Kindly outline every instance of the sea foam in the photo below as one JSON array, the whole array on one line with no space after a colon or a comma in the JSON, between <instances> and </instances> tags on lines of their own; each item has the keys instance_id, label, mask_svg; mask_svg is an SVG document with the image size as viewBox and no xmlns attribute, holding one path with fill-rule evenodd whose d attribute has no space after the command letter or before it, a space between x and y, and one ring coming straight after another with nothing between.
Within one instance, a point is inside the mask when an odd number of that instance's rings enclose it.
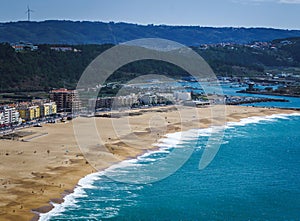
<instances>
[{"instance_id":1,"label":"sea foam","mask_svg":"<svg viewBox=\"0 0 300 221\"><path fill-rule=\"evenodd\" d=\"M165 137L160 139L157 143L152 145L159 148L157 150L149 151L140 156L135 159L125 160L110 167L103 171L98 172L90 174L84 177L79 181L77 186L75 187L74 192L64 197L64 202L60 204L51 203L54 207L52 210L46 213L40 213L40 221L44 221L49 220L53 217L61 215L68 207L72 207L76 208L77 198L87 197L85 189L93 189L98 188L93 185L95 181L99 180L108 173L115 172L122 172L118 169L122 168L135 166L134 167L142 166L138 162L145 162L153 163L159 159L151 158L154 154L163 154L167 155L171 152L173 148L184 148L184 144L190 141L195 141L199 137L208 137L215 133L228 128L233 128L237 126L244 126L248 124L253 124L263 122L273 122L279 119L285 120L289 120L291 116L300 116L300 113L294 113L290 114L275 114L267 116L261 116L244 118L237 122L228 122L223 126L219 126L200 129L194 129L186 131L166 134ZM106 218L116 216L119 212L114 208L104 208L112 213ZM140 189L144 186L136 186L137 189ZM228 141L224 142L227 143Z\"/></svg>"}]
</instances>

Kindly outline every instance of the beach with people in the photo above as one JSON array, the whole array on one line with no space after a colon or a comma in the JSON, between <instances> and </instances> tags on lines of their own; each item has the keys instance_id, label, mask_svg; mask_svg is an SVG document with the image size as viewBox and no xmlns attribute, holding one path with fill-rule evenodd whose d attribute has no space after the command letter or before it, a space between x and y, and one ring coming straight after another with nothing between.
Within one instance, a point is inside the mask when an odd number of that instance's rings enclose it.
<instances>
[{"instance_id":1,"label":"beach with people","mask_svg":"<svg viewBox=\"0 0 300 221\"><path fill-rule=\"evenodd\" d=\"M80 117L69 121L52 124L44 124L40 127L33 127L22 130L23 137L0 140L0 194L1 198L0 207L1 220L23 220L38 219L38 214L46 212L54 208L49 202L61 203L66 195L72 192L81 178L87 175L107 168L126 159L133 159L148 151L157 148L156 143L167 134L177 132L223 125L227 122L237 122L244 118L269 116L275 114L291 114L297 112L294 110L237 106L214 105L203 108L169 106L119 112L118 117L114 114L90 118ZM85 122L86 120L94 122L99 134L99 147L91 147L83 150L79 148L73 128L75 122ZM97 162L93 160L93 156L97 156Z\"/></svg>"}]
</instances>

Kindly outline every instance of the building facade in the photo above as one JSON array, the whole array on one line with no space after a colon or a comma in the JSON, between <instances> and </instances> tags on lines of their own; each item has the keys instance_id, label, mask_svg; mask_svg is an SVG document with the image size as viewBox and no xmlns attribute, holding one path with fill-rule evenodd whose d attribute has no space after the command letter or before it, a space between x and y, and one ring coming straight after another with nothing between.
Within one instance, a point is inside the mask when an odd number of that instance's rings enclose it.
<instances>
[{"instance_id":1,"label":"building facade","mask_svg":"<svg viewBox=\"0 0 300 221\"><path fill-rule=\"evenodd\" d=\"M7 125L11 124L15 124L19 123L19 112L13 107L5 106L1 106L0 108L1 118L0 122L3 124L7 124Z\"/></svg>"},{"instance_id":2,"label":"building facade","mask_svg":"<svg viewBox=\"0 0 300 221\"><path fill-rule=\"evenodd\" d=\"M59 89L50 91L50 99L56 103L57 107L57 112L77 112L80 110L81 106L81 105L78 94L76 90L70 90L63 88Z\"/></svg>"},{"instance_id":3,"label":"building facade","mask_svg":"<svg viewBox=\"0 0 300 221\"><path fill-rule=\"evenodd\" d=\"M187 101L188 101L192 100L191 96L191 92L182 92L176 91L175 93L174 91L174 96L176 100Z\"/></svg>"},{"instance_id":4,"label":"building facade","mask_svg":"<svg viewBox=\"0 0 300 221\"><path fill-rule=\"evenodd\" d=\"M125 96L109 97L97 98L95 102L94 98L89 100L89 105L92 109L93 108L92 105L94 105L95 109L104 108L114 108L131 107L136 104L138 104L138 96L134 94L132 94L130 95Z\"/></svg>"},{"instance_id":5,"label":"building facade","mask_svg":"<svg viewBox=\"0 0 300 221\"><path fill-rule=\"evenodd\" d=\"M140 97L139 99L141 104L144 105L153 105L157 104L157 95L152 94L148 93L150 94L145 94Z\"/></svg>"},{"instance_id":6,"label":"building facade","mask_svg":"<svg viewBox=\"0 0 300 221\"><path fill-rule=\"evenodd\" d=\"M40 118L41 114L40 107L38 106L22 106L18 108L18 109L20 116L23 120L30 121L35 119Z\"/></svg>"},{"instance_id":7,"label":"building facade","mask_svg":"<svg viewBox=\"0 0 300 221\"><path fill-rule=\"evenodd\" d=\"M22 120L29 121L37 119L42 117L46 117L54 115L57 113L57 108L56 103L45 99L36 99L38 100L33 100L30 102L24 102L20 103L17 105L17 109Z\"/></svg>"},{"instance_id":8,"label":"building facade","mask_svg":"<svg viewBox=\"0 0 300 221\"><path fill-rule=\"evenodd\" d=\"M13 47L16 52L27 51L34 51L38 50L38 46L33 45L32 43L24 42L19 42L17 43L12 44L11 43L12 49Z\"/></svg>"},{"instance_id":9,"label":"building facade","mask_svg":"<svg viewBox=\"0 0 300 221\"><path fill-rule=\"evenodd\" d=\"M41 104L40 109L40 116L42 117L46 117L54 115L57 113L57 106L55 102L48 102L50 103L45 103Z\"/></svg>"},{"instance_id":10,"label":"building facade","mask_svg":"<svg viewBox=\"0 0 300 221\"><path fill-rule=\"evenodd\" d=\"M3 125L5 121L4 117L4 113L2 112L0 112L0 125Z\"/></svg>"}]
</instances>

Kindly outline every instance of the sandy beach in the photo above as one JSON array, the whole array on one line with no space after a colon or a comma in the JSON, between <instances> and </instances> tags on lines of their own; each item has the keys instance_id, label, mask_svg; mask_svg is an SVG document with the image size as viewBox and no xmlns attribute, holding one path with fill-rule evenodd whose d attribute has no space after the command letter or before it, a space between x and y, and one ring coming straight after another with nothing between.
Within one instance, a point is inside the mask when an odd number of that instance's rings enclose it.
<instances>
[{"instance_id":1,"label":"sandy beach","mask_svg":"<svg viewBox=\"0 0 300 221\"><path fill-rule=\"evenodd\" d=\"M24 136L14 140L0 140L0 220L30 220L39 218L34 212L44 212L51 209L49 202L61 202L62 196L71 192L81 178L90 173L106 168L115 163L129 158L133 158L152 148L157 148L152 145L160 140L165 134L180 131L196 128L204 128L214 125L223 125L227 122L236 122L243 118L255 116L263 116L282 113L287 114L293 113L296 111L279 109L236 106L224 106L219 105L202 108L180 107L180 110L173 106L152 108L119 113L111 118L106 117L84 118L80 117L70 122L43 125L43 127L33 127L22 130ZM83 130L86 135L86 147L83 152L79 149L73 129L73 124L80 125L79 129ZM91 128L87 122L94 122L101 141L97 141L95 137L90 138ZM94 146L95 142L100 145ZM96 158L102 160L94 160Z\"/></svg>"}]
</instances>

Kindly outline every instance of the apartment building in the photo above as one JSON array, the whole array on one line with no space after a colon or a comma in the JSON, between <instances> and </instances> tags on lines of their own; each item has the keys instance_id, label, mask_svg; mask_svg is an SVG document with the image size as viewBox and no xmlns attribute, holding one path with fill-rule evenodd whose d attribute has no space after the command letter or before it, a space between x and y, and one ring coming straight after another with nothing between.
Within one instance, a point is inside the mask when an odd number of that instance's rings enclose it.
<instances>
[{"instance_id":1,"label":"apartment building","mask_svg":"<svg viewBox=\"0 0 300 221\"><path fill-rule=\"evenodd\" d=\"M22 106L18 107L18 109L20 116L23 120L30 121L35 119L40 118L41 114L40 107L36 105L34 106Z\"/></svg>"},{"instance_id":2,"label":"apartment building","mask_svg":"<svg viewBox=\"0 0 300 221\"><path fill-rule=\"evenodd\" d=\"M54 115L57 113L57 106L55 102L47 102L49 103L44 103L40 105L40 116L42 117L46 117Z\"/></svg>"},{"instance_id":3,"label":"apartment building","mask_svg":"<svg viewBox=\"0 0 300 221\"><path fill-rule=\"evenodd\" d=\"M0 109L0 114L1 112L0 119L1 117L0 122L2 124L12 124L19 123L19 112L15 109L17 108L6 106L1 106Z\"/></svg>"},{"instance_id":4,"label":"apartment building","mask_svg":"<svg viewBox=\"0 0 300 221\"><path fill-rule=\"evenodd\" d=\"M76 112L80 110L81 106L81 102L80 102L78 94L76 90L69 90L64 88L60 88L60 89L50 91L50 99L56 103L57 107L57 112Z\"/></svg>"}]
</instances>

